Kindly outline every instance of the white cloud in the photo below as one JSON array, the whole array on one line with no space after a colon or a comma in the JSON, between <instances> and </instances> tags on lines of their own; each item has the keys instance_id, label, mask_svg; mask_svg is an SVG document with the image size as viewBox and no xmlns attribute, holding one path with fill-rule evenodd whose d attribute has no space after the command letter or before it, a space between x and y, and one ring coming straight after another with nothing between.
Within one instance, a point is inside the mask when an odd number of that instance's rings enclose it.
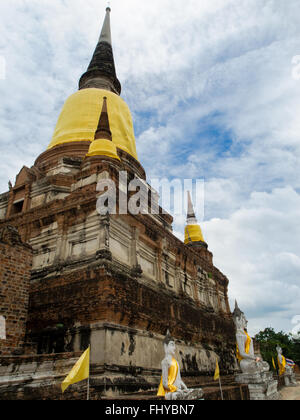
<instances>
[{"instance_id":1,"label":"white cloud","mask_svg":"<svg viewBox=\"0 0 300 420\"><path fill-rule=\"evenodd\" d=\"M226 273L231 280L230 285L230 295L238 300L241 307L253 317L259 319L267 325L272 325L287 330L292 330L291 320L299 311L300 287L300 260L299 256L300 242L300 226L298 221L300 216L300 196L290 186L282 189L276 189L269 193L253 193L248 202L244 203L244 207L236 211L227 219L212 219L204 224L205 231L207 240L213 250L216 264ZM256 325L250 323L251 330L256 330Z\"/></svg>"},{"instance_id":2,"label":"white cloud","mask_svg":"<svg viewBox=\"0 0 300 420\"><path fill-rule=\"evenodd\" d=\"M216 262L229 278L231 297L238 297L256 328L265 326L268 321L283 329L299 302L298 277L299 273L298 212L299 205L300 113L300 81L293 77L292 58L300 54L299 0L280 1L270 0L207 0L165 1L114 0L111 16L115 57L118 75L123 87L123 96L133 112L139 157L150 178L160 176L206 179L206 219L203 228ZM49 144L63 102L77 87L79 78L87 67L97 41L106 5L105 0L12 0L0 3L0 55L6 61L6 80L0 80L0 145L2 161L0 167L0 191L6 191L8 179L13 180L23 165L31 166L36 158ZM184 222L183 217L175 225L175 233L182 237Z\"/></svg>"},{"instance_id":3,"label":"white cloud","mask_svg":"<svg viewBox=\"0 0 300 420\"><path fill-rule=\"evenodd\" d=\"M293 327L292 320L294 316L299 315L300 283L300 258L299 254L300 244L300 195L291 187L275 189L269 193L261 192L253 192L248 200L244 201L242 206L225 218L214 218L201 224L205 239L214 255L214 264L230 278L229 289L230 301L233 309L235 298L249 320L249 331L254 334L270 325L278 330L292 331ZM175 231L182 240L185 221L181 218L175 218ZM221 182L220 187L225 185Z\"/></svg>"}]
</instances>

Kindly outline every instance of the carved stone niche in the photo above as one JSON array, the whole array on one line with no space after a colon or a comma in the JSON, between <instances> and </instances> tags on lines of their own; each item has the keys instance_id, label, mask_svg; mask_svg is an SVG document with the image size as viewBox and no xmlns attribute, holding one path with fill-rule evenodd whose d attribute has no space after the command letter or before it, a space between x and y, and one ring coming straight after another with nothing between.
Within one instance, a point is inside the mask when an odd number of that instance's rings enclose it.
<instances>
[{"instance_id":1,"label":"carved stone niche","mask_svg":"<svg viewBox=\"0 0 300 420\"><path fill-rule=\"evenodd\" d=\"M136 278L141 278L143 273L143 271L140 265L139 264L135 266L134 266L131 271L131 275Z\"/></svg>"},{"instance_id":2,"label":"carved stone niche","mask_svg":"<svg viewBox=\"0 0 300 420\"><path fill-rule=\"evenodd\" d=\"M10 245L23 244L23 243L17 229L15 227L8 225L1 229L0 230L0 242L2 242Z\"/></svg>"},{"instance_id":3,"label":"carved stone niche","mask_svg":"<svg viewBox=\"0 0 300 420\"><path fill-rule=\"evenodd\" d=\"M111 261L112 261L112 253L107 249L101 249L103 250L98 250L96 253L96 259L105 259Z\"/></svg>"}]
</instances>

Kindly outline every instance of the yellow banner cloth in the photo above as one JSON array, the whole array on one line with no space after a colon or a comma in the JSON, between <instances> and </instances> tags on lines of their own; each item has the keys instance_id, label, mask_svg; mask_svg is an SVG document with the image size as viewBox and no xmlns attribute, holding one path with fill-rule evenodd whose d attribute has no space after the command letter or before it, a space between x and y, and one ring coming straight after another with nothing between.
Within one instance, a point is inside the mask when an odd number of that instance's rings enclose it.
<instances>
[{"instance_id":1,"label":"yellow banner cloth","mask_svg":"<svg viewBox=\"0 0 300 420\"><path fill-rule=\"evenodd\" d=\"M70 385L79 382L83 380L88 379L89 375L90 357L90 346L82 355L78 361L76 363L68 375L62 383L61 386L63 394L67 388Z\"/></svg>"},{"instance_id":2,"label":"yellow banner cloth","mask_svg":"<svg viewBox=\"0 0 300 420\"><path fill-rule=\"evenodd\" d=\"M216 367L215 371L214 378L215 381L219 379L220 377L220 372L219 367L218 360L216 360Z\"/></svg>"}]
</instances>

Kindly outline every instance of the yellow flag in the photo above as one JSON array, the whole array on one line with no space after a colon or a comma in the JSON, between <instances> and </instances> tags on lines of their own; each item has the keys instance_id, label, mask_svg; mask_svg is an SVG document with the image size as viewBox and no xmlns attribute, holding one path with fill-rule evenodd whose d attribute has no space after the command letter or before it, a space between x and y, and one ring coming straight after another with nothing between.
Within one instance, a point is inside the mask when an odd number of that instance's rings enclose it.
<instances>
[{"instance_id":1,"label":"yellow flag","mask_svg":"<svg viewBox=\"0 0 300 420\"><path fill-rule=\"evenodd\" d=\"M82 355L78 361L76 363L68 375L62 383L61 386L63 394L66 389L67 389L69 385L76 383L89 378L90 356L90 346Z\"/></svg>"},{"instance_id":2,"label":"yellow flag","mask_svg":"<svg viewBox=\"0 0 300 420\"><path fill-rule=\"evenodd\" d=\"M272 361L274 369L277 370L276 367L275 362L273 357L272 356Z\"/></svg>"},{"instance_id":3,"label":"yellow flag","mask_svg":"<svg viewBox=\"0 0 300 420\"><path fill-rule=\"evenodd\" d=\"M216 361L216 368L214 378L215 381L219 379L220 377L220 372L217 358Z\"/></svg>"}]
</instances>

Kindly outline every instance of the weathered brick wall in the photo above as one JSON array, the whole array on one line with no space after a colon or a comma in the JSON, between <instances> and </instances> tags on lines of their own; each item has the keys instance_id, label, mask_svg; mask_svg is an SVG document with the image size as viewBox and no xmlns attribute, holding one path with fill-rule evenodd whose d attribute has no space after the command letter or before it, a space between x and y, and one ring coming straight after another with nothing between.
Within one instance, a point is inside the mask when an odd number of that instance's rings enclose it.
<instances>
[{"instance_id":1,"label":"weathered brick wall","mask_svg":"<svg viewBox=\"0 0 300 420\"><path fill-rule=\"evenodd\" d=\"M0 231L0 316L5 316L6 332L6 339L0 339L0 355L4 356L23 351L28 308L30 272L32 265L32 249L21 241L17 231L11 227L6 227Z\"/></svg>"},{"instance_id":2,"label":"weathered brick wall","mask_svg":"<svg viewBox=\"0 0 300 420\"><path fill-rule=\"evenodd\" d=\"M38 341L50 329L59 324L68 329L73 327L77 323L87 326L94 322L107 321L117 324L164 335L169 327L175 337L188 343L202 343L207 346L212 346L222 358L222 370L229 370L232 363L232 356L235 343L234 328L231 318L222 317L218 314L207 312L194 304L190 299L176 299L173 294L164 289L158 291L140 283L136 280L114 272L113 264L105 263L103 261L98 263L100 267L95 264L93 269L85 269L72 272L64 275L51 277L32 284L31 288L29 316L27 333L33 341ZM63 347L59 352L66 351Z\"/></svg>"}]
</instances>

